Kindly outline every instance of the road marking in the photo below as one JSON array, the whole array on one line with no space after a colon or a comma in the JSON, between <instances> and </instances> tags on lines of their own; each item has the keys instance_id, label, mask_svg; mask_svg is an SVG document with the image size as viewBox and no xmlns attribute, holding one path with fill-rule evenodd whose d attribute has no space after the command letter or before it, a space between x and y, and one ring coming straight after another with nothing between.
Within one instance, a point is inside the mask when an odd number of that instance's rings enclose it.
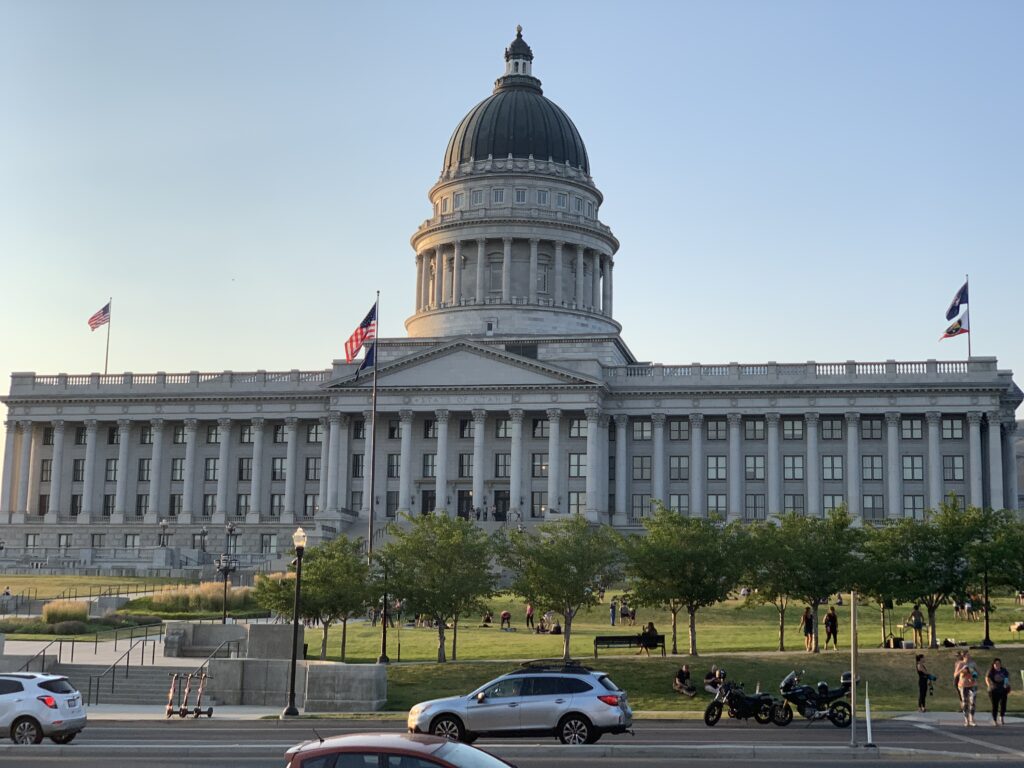
<instances>
[{"instance_id":1,"label":"road marking","mask_svg":"<svg viewBox=\"0 0 1024 768\"><path fill-rule=\"evenodd\" d=\"M940 729L934 726L923 724L915 724L916 728L932 731L962 742L1013 755L1019 757L1024 757L1024 751L1019 750L988 742Z\"/></svg>"}]
</instances>

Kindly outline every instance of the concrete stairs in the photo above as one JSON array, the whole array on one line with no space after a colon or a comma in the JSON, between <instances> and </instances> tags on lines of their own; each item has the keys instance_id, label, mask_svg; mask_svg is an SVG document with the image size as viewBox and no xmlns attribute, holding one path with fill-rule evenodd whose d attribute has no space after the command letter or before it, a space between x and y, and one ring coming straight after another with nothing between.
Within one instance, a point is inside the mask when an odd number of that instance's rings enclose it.
<instances>
[{"instance_id":1,"label":"concrete stairs","mask_svg":"<svg viewBox=\"0 0 1024 768\"><path fill-rule=\"evenodd\" d=\"M112 704L147 705L161 708L165 707L172 673L184 675L194 671L202 659L195 659L191 665L176 667L162 665L152 666L131 666L126 677L123 664L98 681L99 690L97 695L97 681L93 681L93 703ZM49 672L66 676L81 693L85 701L89 690L90 676L101 674L108 666L100 664L59 664L52 667ZM199 682L194 682L189 704L194 707ZM204 697L204 706L216 703ZM111 675L115 675L113 692L111 692Z\"/></svg>"}]
</instances>

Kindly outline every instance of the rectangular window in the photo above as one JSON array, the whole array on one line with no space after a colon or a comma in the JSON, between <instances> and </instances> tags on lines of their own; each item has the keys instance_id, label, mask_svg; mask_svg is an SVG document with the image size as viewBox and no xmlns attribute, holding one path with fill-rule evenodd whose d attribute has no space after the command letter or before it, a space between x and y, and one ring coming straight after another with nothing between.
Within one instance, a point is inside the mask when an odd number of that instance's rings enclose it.
<instances>
[{"instance_id":1,"label":"rectangular window","mask_svg":"<svg viewBox=\"0 0 1024 768\"><path fill-rule=\"evenodd\" d=\"M650 441L652 438L652 422L648 419L643 420L634 418L631 422L632 436L634 441Z\"/></svg>"},{"instance_id":2,"label":"rectangular window","mask_svg":"<svg viewBox=\"0 0 1024 768\"><path fill-rule=\"evenodd\" d=\"M862 480L877 480L879 481L883 479L883 456L864 455L862 458Z\"/></svg>"},{"instance_id":3,"label":"rectangular window","mask_svg":"<svg viewBox=\"0 0 1024 768\"><path fill-rule=\"evenodd\" d=\"M284 494L271 494L270 499L270 515L274 517L279 517L283 514L284 508Z\"/></svg>"},{"instance_id":4,"label":"rectangular window","mask_svg":"<svg viewBox=\"0 0 1024 768\"><path fill-rule=\"evenodd\" d=\"M828 494L823 496L823 511L826 513L839 508L843 506L844 502L844 496L841 494Z\"/></svg>"},{"instance_id":5,"label":"rectangular window","mask_svg":"<svg viewBox=\"0 0 1024 768\"><path fill-rule=\"evenodd\" d=\"M171 462L170 481L183 481L184 460L183 458L172 458Z\"/></svg>"},{"instance_id":6,"label":"rectangular window","mask_svg":"<svg viewBox=\"0 0 1024 768\"><path fill-rule=\"evenodd\" d=\"M804 480L804 456L800 455L783 455L783 466L784 480Z\"/></svg>"},{"instance_id":7,"label":"rectangular window","mask_svg":"<svg viewBox=\"0 0 1024 768\"><path fill-rule=\"evenodd\" d=\"M535 438L548 438L550 435L550 424L548 419L542 419L538 418L532 420L532 436Z\"/></svg>"},{"instance_id":8,"label":"rectangular window","mask_svg":"<svg viewBox=\"0 0 1024 768\"><path fill-rule=\"evenodd\" d=\"M251 481L252 477L252 458L244 457L238 459L238 481Z\"/></svg>"},{"instance_id":9,"label":"rectangular window","mask_svg":"<svg viewBox=\"0 0 1024 768\"><path fill-rule=\"evenodd\" d=\"M386 492L385 507L385 514L389 517L395 517L397 513L399 501L399 491L395 490L389 490Z\"/></svg>"},{"instance_id":10,"label":"rectangular window","mask_svg":"<svg viewBox=\"0 0 1024 768\"><path fill-rule=\"evenodd\" d=\"M47 513L49 508L49 494L39 494L38 499L38 505L37 514L44 517Z\"/></svg>"},{"instance_id":11,"label":"rectangular window","mask_svg":"<svg viewBox=\"0 0 1024 768\"><path fill-rule=\"evenodd\" d=\"M192 549L197 550L205 551L206 541L206 533L192 533Z\"/></svg>"},{"instance_id":12,"label":"rectangular window","mask_svg":"<svg viewBox=\"0 0 1024 768\"><path fill-rule=\"evenodd\" d=\"M823 440L841 440L843 437L843 422L841 418L830 417L821 419L821 436Z\"/></svg>"},{"instance_id":13,"label":"rectangular window","mask_svg":"<svg viewBox=\"0 0 1024 768\"><path fill-rule=\"evenodd\" d=\"M464 206L464 202L465 194L462 192L456 192L454 195L454 209L462 209Z\"/></svg>"},{"instance_id":14,"label":"rectangular window","mask_svg":"<svg viewBox=\"0 0 1024 768\"><path fill-rule=\"evenodd\" d=\"M959 417L943 418L941 423L943 439L963 439L963 420Z\"/></svg>"},{"instance_id":15,"label":"rectangular window","mask_svg":"<svg viewBox=\"0 0 1024 768\"><path fill-rule=\"evenodd\" d=\"M311 494L304 494L303 515L306 517L314 517L318 509L319 495L315 493Z\"/></svg>"},{"instance_id":16,"label":"rectangular window","mask_svg":"<svg viewBox=\"0 0 1024 768\"><path fill-rule=\"evenodd\" d=\"M631 496L631 518L636 519L649 516L651 504L651 498L650 494L642 493L638 493Z\"/></svg>"},{"instance_id":17,"label":"rectangular window","mask_svg":"<svg viewBox=\"0 0 1024 768\"><path fill-rule=\"evenodd\" d=\"M765 480L765 457L760 455L749 455L745 457L745 480Z\"/></svg>"},{"instance_id":18,"label":"rectangular window","mask_svg":"<svg viewBox=\"0 0 1024 768\"><path fill-rule=\"evenodd\" d=\"M594 217L595 211L594 203L591 201L587 201L586 207L587 213L586 212L587 217L592 218Z\"/></svg>"},{"instance_id":19,"label":"rectangular window","mask_svg":"<svg viewBox=\"0 0 1024 768\"><path fill-rule=\"evenodd\" d=\"M518 189L518 188L514 190L515 199L515 203L520 204L525 204L527 201L527 189Z\"/></svg>"},{"instance_id":20,"label":"rectangular window","mask_svg":"<svg viewBox=\"0 0 1024 768\"><path fill-rule=\"evenodd\" d=\"M366 424L365 419L357 419L352 422L352 435L354 440L365 440Z\"/></svg>"},{"instance_id":21,"label":"rectangular window","mask_svg":"<svg viewBox=\"0 0 1024 768\"><path fill-rule=\"evenodd\" d=\"M227 554L238 554L238 543L240 535L236 533L230 533L226 535L225 547Z\"/></svg>"},{"instance_id":22,"label":"rectangular window","mask_svg":"<svg viewBox=\"0 0 1024 768\"><path fill-rule=\"evenodd\" d=\"M85 427L76 427L75 431L74 440L74 445L86 445L87 437L87 432Z\"/></svg>"},{"instance_id":23,"label":"rectangular window","mask_svg":"<svg viewBox=\"0 0 1024 768\"><path fill-rule=\"evenodd\" d=\"M364 454L358 453L353 453L351 459L351 474L353 478L364 478Z\"/></svg>"},{"instance_id":24,"label":"rectangular window","mask_svg":"<svg viewBox=\"0 0 1024 768\"><path fill-rule=\"evenodd\" d=\"M923 420L919 417L903 417L901 421L901 437L906 440L915 439L922 439L923 435Z\"/></svg>"},{"instance_id":25,"label":"rectangular window","mask_svg":"<svg viewBox=\"0 0 1024 768\"><path fill-rule=\"evenodd\" d=\"M103 494L102 515L105 517L109 517L113 514L115 506L115 494Z\"/></svg>"},{"instance_id":26,"label":"rectangular window","mask_svg":"<svg viewBox=\"0 0 1024 768\"><path fill-rule=\"evenodd\" d=\"M537 190L537 199L538 205L546 206L549 205L549 194L548 190Z\"/></svg>"},{"instance_id":27,"label":"rectangular window","mask_svg":"<svg viewBox=\"0 0 1024 768\"><path fill-rule=\"evenodd\" d=\"M116 482L117 478L117 469L118 459L114 458L109 458L105 460L105 481L110 482Z\"/></svg>"},{"instance_id":28,"label":"rectangular window","mask_svg":"<svg viewBox=\"0 0 1024 768\"><path fill-rule=\"evenodd\" d=\"M531 503L530 510L532 518L541 518L545 516L548 508L547 491L533 491L531 494Z\"/></svg>"},{"instance_id":29,"label":"rectangular window","mask_svg":"<svg viewBox=\"0 0 1024 768\"><path fill-rule=\"evenodd\" d=\"M118 445L120 441L120 434L118 426L108 427L107 434L107 441L108 445Z\"/></svg>"},{"instance_id":30,"label":"rectangular window","mask_svg":"<svg viewBox=\"0 0 1024 768\"><path fill-rule=\"evenodd\" d=\"M72 535L69 533L59 533L58 536L58 548L62 550L68 550L72 545Z\"/></svg>"},{"instance_id":31,"label":"rectangular window","mask_svg":"<svg viewBox=\"0 0 1024 768\"><path fill-rule=\"evenodd\" d=\"M152 426L148 424L144 424L140 426L139 441L140 445L148 445L152 444Z\"/></svg>"},{"instance_id":32,"label":"rectangular window","mask_svg":"<svg viewBox=\"0 0 1024 768\"><path fill-rule=\"evenodd\" d=\"M924 495L903 495L903 511L904 517L916 519L923 519L924 515Z\"/></svg>"},{"instance_id":33,"label":"rectangular window","mask_svg":"<svg viewBox=\"0 0 1024 768\"><path fill-rule=\"evenodd\" d=\"M422 477L428 478L432 478L436 476L436 454L430 453L425 453L422 458Z\"/></svg>"},{"instance_id":34,"label":"rectangular window","mask_svg":"<svg viewBox=\"0 0 1024 768\"><path fill-rule=\"evenodd\" d=\"M31 550L39 547L39 534L35 533L29 533L25 535L25 544L26 548Z\"/></svg>"},{"instance_id":35,"label":"rectangular window","mask_svg":"<svg viewBox=\"0 0 1024 768\"><path fill-rule=\"evenodd\" d=\"M492 202L496 204L504 204L504 189L499 188L492 190Z\"/></svg>"},{"instance_id":36,"label":"rectangular window","mask_svg":"<svg viewBox=\"0 0 1024 768\"><path fill-rule=\"evenodd\" d=\"M42 459L40 463L40 476L39 478L40 482L51 482L52 464L52 459Z\"/></svg>"},{"instance_id":37,"label":"rectangular window","mask_svg":"<svg viewBox=\"0 0 1024 768\"><path fill-rule=\"evenodd\" d=\"M511 437L511 420L506 418L497 418L495 421L495 437L500 439L509 438Z\"/></svg>"},{"instance_id":38,"label":"rectangular window","mask_svg":"<svg viewBox=\"0 0 1024 768\"><path fill-rule=\"evenodd\" d=\"M151 463L151 459L147 458L140 458L138 461L138 482L148 482L150 479Z\"/></svg>"},{"instance_id":39,"label":"rectangular window","mask_svg":"<svg viewBox=\"0 0 1024 768\"><path fill-rule=\"evenodd\" d=\"M103 548L105 545L105 534L101 533L93 533L90 537L90 543L92 548Z\"/></svg>"},{"instance_id":40,"label":"rectangular window","mask_svg":"<svg viewBox=\"0 0 1024 768\"><path fill-rule=\"evenodd\" d=\"M42 444L45 446L52 446L54 441L54 427L43 427Z\"/></svg>"},{"instance_id":41,"label":"rectangular window","mask_svg":"<svg viewBox=\"0 0 1024 768\"><path fill-rule=\"evenodd\" d=\"M306 425L306 443L317 444L322 443L323 435L323 426L318 421Z\"/></svg>"},{"instance_id":42,"label":"rectangular window","mask_svg":"<svg viewBox=\"0 0 1024 768\"><path fill-rule=\"evenodd\" d=\"M588 422L584 419L574 418L569 420L569 438L587 438Z\"/></svg>"},{"instance_id":43,"label":"rectangular window","mask_svg":"<svg viewBox=\"0 0 1024 768\"><path fill-rule=\"evenodd\" d=\"M615 481L615 466L616 458L613 454L608 457L608 474L607 476L609 481Z\"/></svg>"},{"instance_id":44,"label":"rectangular window","mask_svg":"<svg viewBox=\"0 0 1024 768\"><path fill-rule=\"evenodd\" d=\"M82 512L82 494L72 494L70 501L71 501L70 508L70 514L72 517L76 517Z\"/></svg>"},{"instance_id":45,"label":"rectangular window","mask_svg":"<svg viewBox=\"0 0 1024 768\"><path fill-rule=\"evenodd\" d=\"M473 453L460 453L458 457L458 476L461 478L468 478L472 477L473 471Z\"/></svg>"},{"instance_id":46,"label":"rectangular window","mask_svg":"<svg viewBox=\"0 0 1024 768\"><path fill-rule=\"evenodd\" d=\"M793 512L801 515L805 514L804 494L785 494L783 503L784 511L789 512Z\"/></svg>"},{"instance_id":47,"label":"rectangular window","mask_svg":"<svg viewBox=\"0 0 1024 768\"><path fill-rule=\"evenodd\" d=\"M726 494L708 494L706 498L708 515L727 516L727 498Z\"/></svg>"},{"instance_id":48,"label":"rectangular window","mask_svg":"<svg viewBox=\"0 0 1024 768\"><path fill-rule=\"evenodd\" d=\"M798 418L782 418L783 434L783 439L792 440L802 440L804 436L804 423L802 419Z\"/></svg>"},{"instance_id":49,"label":"rectangular window","mask_svg":"<svg viewBox=\"0 0 1024 768\"><path fill-rule=\"evenodd\" d=\"M632 480L651 480L652 456L632 456Z\"/></svg>"},{"instance_id":50,"label":"rectangular window","mask_svg":"<svg viewBox=\"0 0 1024 768\"><path fill-rule=\"evenodd\" d=\"M282 481L286 480L287 468L286 457L272 457L271 478L272 481Z\"/></svg>"},{"instance_id":51,"label":"rectangular window","mask_svg":"<svg viewBox=\"0 0 1024 768\"><path fill-rule=\"evenodd\" d=\"M688 440L690 436L690 425L688 420L684 419L669 419L669 440Z\"/></svg>"},{"instance_id":52,"label":"rectangular window","mask_svg":"<svg viewBox=\"0 0 1024 768\"><path fill-rule=\"evenodd\" d=\"M681 515L689 515L689 494L669 494L669 508L674 512Z\"/></svg>"},{"instance_id":53,"label":"rectangular window","mask_svg":"<svg viewBox=\"0 0 1024 768\"><path fill-rule=\"evenodd\" d=\"M474 434L474 420L470 419L460 419L459 426L459 437L465 439L473 438Z\"/></svg>"},{"instance_id":54,"label":"rectangular window","mask_svg":"<svg viewBox=\"0 0 1024 768\"><path fill-rule=\"evenodd\" d=\"M251 507L251 495L247 493L241 493L236 495L236 507L235 512L236 516L241 517L247 516L249 514Z\"/></svg>"},{"instance_id":55,"label":"rectangular window","mask_svg":"<svg viewBox=\"0 0 1024 768\"><path fill-rule=\"evenodd\" d=\"M943 479L946 481L964 481L964 457L961 455L945 455L942 457L943 465Z\"/></svg>"},{"instance_id":56,"label":"rectangular window","mask_svg":"<svg viewBox=\"0 0 1024 768\"><path fill-rule=\"evenodd\" d=\"M923 456L904 455L902 458L903 474L903 479L911 481L916 480L923 480Z\"/></svg>"},{"instance_id":57,"label":"rectangular window","mask_svg":"<svg viewBox=\"0 0 1024 768\"><path fill-rule=\"evenodd\" d=\"M217 497L215 493L203 494L202 516L207 517L212 517L216 512L216 507Z\"/></svg>"},{"instance_id":58,"label":"rectangular window","mask_svg":"<svg viewBox=\"0 0 1024 768\"><path fill-rule=\"evenodd\" d=\"M766 511L764 494L745 494L745 503L744 512L746 520L764 520Z\"/></svg>"},{"instance_id":59,"label":"rectangular window","mask_svg":"<svg viewBox=\"0 0 1024 768\"><path fill-rule=\"evenodd\" d=\"M578 213L582 213L583 209L583 199L577 195L574 199L574 210Z\"/></svg>"},{"instance_id":60,"label":"rectangular window","mask_svg":"<svg viewBox=\"0 0 1024 768\"><path fill-rule=\"evenodd\" d=\"M129 549L137 549L139 546L140 535L136 533L124 533L124 548Z\"/></svg>"},{"instance_id":61,"label":"rectangular window","mask_svg":"<svg viewBox=\"0 0 1024 768\"><path fill-rule=\"evenodd\" d=\"M581 478L586 477L586 454L582 453L568 453L568 477L573 478Z\"/></svg>"},{"instance_id":62,"label":"rectangular window","mask_svg":"<svg viewBox=\"0 0 1024 768\"><path fill-rule=\"evenodd\" d=\"M172 517L176 517L181 514L183 506L183 497L181 493L170 493L168 500L168 514Z\"/></svg>"},{"instance_id":63,"label":"rectangular window","mask_svg":"<svg viewBox=\"0 0 1024 768\"><path fill-rule=\"evenodd\" d=\"M725 440L727 435L727 424L725 419L714 418L706 420L706 425L707 439L716 441L721 440Z\"/></svg>"},{"instance_id":64,"label":"rectangular window","mask_svg":"<svg viewBox=\"0 0 1024 768\"><path fill-rule=\"evenodd\" d=\"M441 211L444 213L448 213L449 209L450 202L448 197L444 197L441 202Z\"/></svg>"},{"instance_id":65,"label":"rectangular window","mask_svg":"<svg viewBox=\"0 0 1024 768\"><path fill-rule=\"evenodd\" d=\"M511 454L507 453L497 453L495 456L495 478L508 478L510 474Z\"/></svg>"},{"instance_id":66,"label":"rectangular window","mask_svg":"<svg viewBox=\"0 0 1024 768\"><path fill-rule=\"evenodd\" d=\"M708 481L723 480L727 480L727 457L723 456L707 456L706 461L707 471L706 476Z\"/></svg>"},{"instance_id":67,"label":"rectangular window","mask_svg":"<svg viewBox=\"0 0 1024 768\"><path fill-rule=\"evenodd\" d=\"M548 453L533 453L531 456L531 475L535 478L544 478L548 477L549 468Z\"/></svg>"},{"instance_id":68,"label":"rectangular window","mask_svg":"<svg viewBox=\"0 0 1024 768\"><path fill-rule=\"evenodd\" d=\"M213 424L215 425L207 425L206 432L206 440L207 444L219 444L220 440L220 426Z\"/></svg>"},{"instance_id":69,"label":"rectangular window","mask_svg":"<svg viewBox=\"0 0 1024 768\"><path fill-rule=\"evenodd\" d=\"M575 491L570 491L568 494L568 512L571 514L581 515L585 513L586 501L586 496L585 492Z\"/></svg>"},{"instance_id":70,"label":"rectangular window","mask_svg":"<svg viewBox=\"0 0 1024 768\"><path fill-rule=\"evenodd\" d=\"M149 512L149 494L136 494L135 516L139 517L143 517Z\"/></svg>"},{"instance_id":71,"label":"rectangular window","mask_svg":"<svg viewBox=\"0 0 1024 768\"><path fill-rule=\"evenodd\" d=\"M253 444L253 428L251 424L247 424L245 425L241 425L239 431L239 444Z\"/></svg>"},{"instance_id":72,"label":"rectangular window","mask_svg":"<svg viewBox=\"0 0 1024 768\"><path fill-rule=\"evenodd\" d=\"M362 491L350 491L350 500L352 510L362 510L362 503L363 495Z\"/></svg>"},{"instance_id":73,"label":"rectangular window","mask_svg":"<svg viewBox=\"0 0 1024 768\"><path fill-rule=\"evenodd\" d=\"M400 477L400 454L387 454L387 478L395 479Z\"/></svg>"},{"instance_id":74,"label":"rectangular window","mask_svg":"<svg viewBox=\"0 0 1024 768\"><path fill-rule=\"evenodd\" d=\"M261 554L267 554L276 555L278 552L278 541L276 533L263 533L260 538L261 540Z\"/></svg>"},{"instance_id":75,"label":"rectangular window","mask_svg":"<svg viewBox=\"0 0 1024 768\"><path fill-rule=\"evenodd\" d=\"M864 417L861 421L861 439L868 440L880 440L882 437L882 431L883 421L881 417Z\"/></svg>"},{"instance_id":76,"label":"rectangular window","mask_svg":"<svg viewBox=\"0 0 1024 768\"><path fill-rule=\"evenodd\" d=\"M483 190L471 190L471 205L478 206L483 204Z\"/></svg>"},{"instance_id":77,"label":"rectangular window","mask_svg":"<svg viewBox=\"0 0 1024 768\"><path fill-rule=\"evenodd\" d=\"M396 419L388 420L388 434L387 432L388 439L400 439L402 435L402 424L400 420Z\"/></svg>"},{"instance_id":78,"label":"rectangular window","mask_svg":"<svg viewBox=\"0 0 1024 768\"><path fill-rule=\"evenodd\" d=\"M746 440L764 440L766 435L766 424L764 419L759 418L744 419L744 436Z\"/></svg>"},{"instance_id":79,"label":"rectangular window","mask_svg":"<svg viewBox=\"0 0 1024 768\"><path fill-rule=\"evenodd\" d=\"M72 482L82 482L84 479L84 466L85 462L84 459L77 458L72 461Z\"/></svg>"},{"instance_id":80,"label":"rectangular window","mask_svg":"<svg viewBox=\"0 0 1024 768\"><path fill-rule=\"evenodd\" d=\"M277 444L283 444L287 442L287 433L285 425L273 425L273 442Z\"/></svg>"},{"instance_id":81,"label":"rectangular window","mask_svg":"<svg viewBox=\"0 0 1024 768\"><path fill-rule=\"evenodd\" d=\"M840 455L836 456L822 456L822 480L843 481L843 456Z\"/></svg>"},{"instance_id":82,"label":"rectangular window","mask_svg":"<svg viewBox=\"0 0 1024 768\"><path fill-rule=\"evenodd\" d=\"M425 419L423 423L423 439L437 439L437 423L436 419Z\"/></svg>"},{"instance_id":83,"label":"rectangular window","mask_svg":"<svg viewBox=\"0 0 1024 768\"><path fill-rule=\"evenodd\" d=\"M689 479L689 456L677 455L669 456L669 479L672 481L685 481Z\"/></svg>"},{"instance_id":84,"label":"rectangular window","mask_svg":"<svg viewBox=\"0 0 1024 768\"><path fill-rule=\"evenodd\" d=\"M172 430L172 442L175 444L184 444L186 436L184 425L179 424L174 426Z\"/></svg>"},{"instance_id":85,"label":"rectangular window","mask_svg":"<svg viewBox=\"0 0 1024 768\"><path fill-rule=\"evenodd\" d=\"M567 207L568 195L565 193L559 192L556 196L556 203L558 208L564 209Z\"/></svg>"},{"instance_id":86,"label":"rectangular window","mask_svg":"<svg viewBox=\"0 0 1024 768\"><path fill-rule=\"evenodd\" d=\"M204 480L210 482L217 481L219 474L219 459L214 457L204 459Z\"/></svg>"},{"instance_id":87,"label":"rectangular window","mask_svg":"<svg viewBox=\"0 0 1024 768\"><path fill-rule=\"evenodd\" d=\"M879 520L884 519L883 495L879 494L866 494L862 496L862 515L865 520Z\"/></svg>"}]
</instances>

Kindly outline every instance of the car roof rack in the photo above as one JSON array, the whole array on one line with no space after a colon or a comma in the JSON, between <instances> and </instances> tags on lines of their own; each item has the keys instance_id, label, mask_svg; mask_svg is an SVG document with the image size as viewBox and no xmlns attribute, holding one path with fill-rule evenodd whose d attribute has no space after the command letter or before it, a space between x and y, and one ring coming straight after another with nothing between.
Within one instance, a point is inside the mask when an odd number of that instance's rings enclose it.
<instances>
[{"instance_id":1,"label":"car roof rack","mask_svg":"<svg viewBox=\"0 0 1024 768\"><path fill-rule=\"evenodd\" d=\"M544 671L581 674L588 674L593 670L578 660L566 660L560 659L542 659L530 660L522 662L519 668L508 674L525 674L533 672Z\"/></svg>"}]
</instances>

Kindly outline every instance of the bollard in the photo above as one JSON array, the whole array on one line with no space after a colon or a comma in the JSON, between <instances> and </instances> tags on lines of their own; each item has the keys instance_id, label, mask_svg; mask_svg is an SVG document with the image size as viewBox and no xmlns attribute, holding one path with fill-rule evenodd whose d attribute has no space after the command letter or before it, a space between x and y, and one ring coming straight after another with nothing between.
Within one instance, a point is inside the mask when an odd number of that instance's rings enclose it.
<instances>
[{"instance_id":1,"label":"bollard","mask_svg":"<svg viewBox=\"0 0 1024 768\"><path fill-rule=\"evenodd\" d=\"M869 693L869 683L865 680L865 711L866 727L867 741L864 747L875 747L872 735L871 712Z\"/></svg>"}]
</instances>

